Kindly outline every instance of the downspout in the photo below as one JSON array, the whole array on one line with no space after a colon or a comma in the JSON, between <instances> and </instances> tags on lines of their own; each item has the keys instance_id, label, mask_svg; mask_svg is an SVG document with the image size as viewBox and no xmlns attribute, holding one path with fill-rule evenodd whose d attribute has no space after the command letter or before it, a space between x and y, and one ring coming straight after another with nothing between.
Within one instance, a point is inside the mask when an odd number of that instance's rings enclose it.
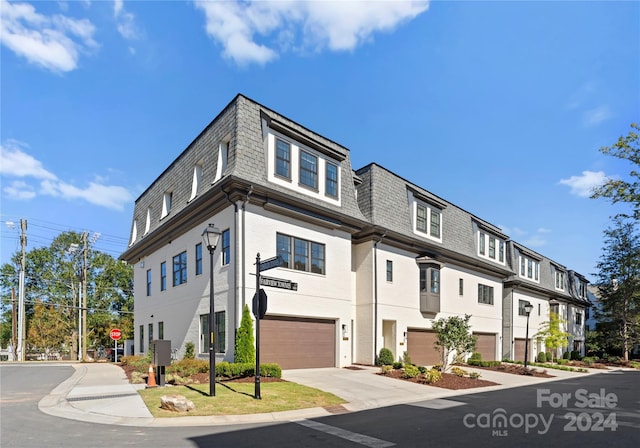
<instances>
[{"instance_id":1,"label":"downspout","mask_svg":"<svg viewBox=\"0 0 640 448\"><path fill-rule=\"evenodd\" d=\"M374 364L377 364L377 357L378 349L377 345L378 327L378 296L377 263L377 248L379 243L383 240L386 235L386 231L380 238L379 240L374 243L374 354L373 358L374 360Z\"/></svg>"},{"instance_id":2,"label":"downspout","mask_svg":"<svg viewBox=\"0 0 640 448\"><path fill-rule=\"evenodd\" d=\"M246 213L245 215L247 201L248 202L253 190L253 185L251 185L242 204L242 260L242 267L246 266L246 259L245 236L246 234L245 225ZM246 287L245 280L246 282L246 277L243 269L242 282L242 308L244 309L246 302Z\"/></svg>"},{"instance_id":3,"label":"downspout","mask_svg":"<svg viewBox=\"0 0 640 448\"><path fill-rule=\"evenodd\" d=\"M234 342L235 340L235 334L237 331L239 325L238 312L237 289L238 282L239 268L237 261L234 271L235 271L233 290L233 298L234 334ZM234 229L235 251L236 255L238 252L238 225L237 221L238 211L238 205L234 202L230 200L229 193L223 190L227 200L234 206Z\"/></svg>"}]
</instances>

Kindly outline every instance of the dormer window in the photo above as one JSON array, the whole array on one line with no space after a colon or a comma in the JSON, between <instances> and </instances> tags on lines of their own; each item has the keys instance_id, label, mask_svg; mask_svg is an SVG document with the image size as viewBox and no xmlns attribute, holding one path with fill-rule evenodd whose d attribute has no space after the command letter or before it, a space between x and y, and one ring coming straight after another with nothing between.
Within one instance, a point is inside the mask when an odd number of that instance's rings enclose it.
<instances>
[{"instance_id":1,"label":"dormer window","mask_svg":"<svg viewBox=\"0 0 640 448\"><path fill-rule=\"evenodd\" d=\"M416 203L415 214L415 232L424 234L432 239L441 240L441 236L442 216L441 211L432 206L419 203Z\"/></svg>"},{"instance_id":2,"label":"dormer window","mask_svg":"<svg viewBox=\"0 0 640 448\"><path fill-rule=\"evenodd\" d=\"M299 181L301 185L308 187L314 190L317 190L318 184L318 158L315 156L305 151L300 151L300 168Z\"/></svg>"},{"instance_id":3,"label":"dormer window","mask_svg":"<svg viewBox=\"0 0 640 448\"><path fill-rule=\"evenodd\" d=\"M565 273L556 269L555 272L555 289L560 290L564 291L565 287Z\"/></svg>"},{"instance_id":4,"label":"dormer window","mask_svg":"<svg viewBox=\"0 0 640 448\"><path fill-rule=\"evenodd\" d=\"M198 194L201 184L203 167L203 163L199 163L194 166L192 182L192 188L190 197L188 201L195 199Z\"/></svg>"},{"instance_id":5,"label":"dormer window","mask_svg":"<svg viewBox=\"0 0 640 448\"><path fill-rule=\"evenodd\" d=\"M171 209L172 205L172 196L173 192L172 191L168 191L164 193L162 207L162 213L161 218L162 218L166 217L169 213Z\"/></svg>"},{"instance_id":6,"label":"dormer window","mask_svg":"<svg viewBox=\"0 0 640 448\"><path fill-rule=\"evenodd\" d=\"M524 255L519 255L520 263L519 276L539 283L539 261L533 259Z\"/></svg>"},{"instance_id":7,"label":"dormer window","mask_svg":"<svg viewBox=\"0 0 640 448\"><path fill-rule=\"evenodd\" d=\"M277 175L285 178L291 180L291 172L290 168L291 162L291 146L290 144L279 139L276 139L276 162L275 166Z\"/></svg>"},{"instance_id":8,"label":"dormer window","mask_svg":"<svg viewBox=\"0 0 640 448\"><path fill-rule=\"evenodd\" d=\"M482 257L504 264L505 258L505 245L504 241L497 237L486 233L480 230L478 233L478 255Z\"/></svg>"},{"instance_id":9,"label":"dormer window","mask_svg":"<svg viewBox=\"0 0 640 448\"><path fill-rule=\"evenodd\" d=\"M145 226L144 234L145 236L148 232L149 234L151 223L151 209L150 206L147 210Z\"/></svg>"}]
</instances>

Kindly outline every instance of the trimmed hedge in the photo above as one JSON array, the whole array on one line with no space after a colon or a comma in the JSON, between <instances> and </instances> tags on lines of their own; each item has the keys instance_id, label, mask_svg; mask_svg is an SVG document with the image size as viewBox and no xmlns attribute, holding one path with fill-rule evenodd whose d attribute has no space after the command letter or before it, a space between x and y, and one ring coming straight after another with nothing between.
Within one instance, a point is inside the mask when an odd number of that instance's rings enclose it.
<instances>
[{"instance_id":1,"label":"trimmed hedge","mask_svg":"<svg viewBox=\"0 0 640 448\"><path fill-rule=\"evenodd\" d=\"M216 364L216 376L219 376L229 378L241 378L255 375L255 363L231 363L224 361ZM281 378L282 372L280 366L275 363L260 364L260 375L266 377Z\"/></svg>"},{"instance_id":2,"label":"trimmed hedge","mask_svg":"<svg viewBox=\"0 0 640 448\"><path fill-rule=\"evenodd\" d=\"M472 359L467 360L467 364L471 366L488 367L493 367L501 365L503 363L500 361L484 361Z\"/></svg>"}]
</instances>

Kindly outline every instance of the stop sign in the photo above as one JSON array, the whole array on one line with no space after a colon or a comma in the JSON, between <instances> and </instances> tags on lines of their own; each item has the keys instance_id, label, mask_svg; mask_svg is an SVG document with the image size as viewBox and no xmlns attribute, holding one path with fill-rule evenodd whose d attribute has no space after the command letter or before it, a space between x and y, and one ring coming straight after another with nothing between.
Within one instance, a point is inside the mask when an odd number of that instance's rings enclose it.
<instances>
[{"instance_id":1,"label":"stop sign","mask_svg":"<svg viewBox=\"0 0 640 448\"><path fill-rule=\"evenodd\" d=\"M110 332L110 338L113 340L117 340L121 339L122 334L121 330L116 328L117 329L112 329Z\"/></svg>"}]
</instances>

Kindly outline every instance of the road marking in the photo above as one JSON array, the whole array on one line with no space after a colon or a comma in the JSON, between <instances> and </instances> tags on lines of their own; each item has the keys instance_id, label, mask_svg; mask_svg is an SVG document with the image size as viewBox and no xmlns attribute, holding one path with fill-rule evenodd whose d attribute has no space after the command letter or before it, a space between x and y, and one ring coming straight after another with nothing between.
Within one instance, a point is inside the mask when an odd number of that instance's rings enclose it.
<instances>
[{"instance_id":1,"label":"road marking","mask_svg":"<svg viewBox=\"0 0 640 448\"><path fill-rule=\"evenodd\" d=\"M382 448L395 446L395 443L390 442L379 439L339 428L314 421L310 420L299 420L293 422L300 425L341 438L366 446L372 448Z\"/></svg>"}]
</instances>

